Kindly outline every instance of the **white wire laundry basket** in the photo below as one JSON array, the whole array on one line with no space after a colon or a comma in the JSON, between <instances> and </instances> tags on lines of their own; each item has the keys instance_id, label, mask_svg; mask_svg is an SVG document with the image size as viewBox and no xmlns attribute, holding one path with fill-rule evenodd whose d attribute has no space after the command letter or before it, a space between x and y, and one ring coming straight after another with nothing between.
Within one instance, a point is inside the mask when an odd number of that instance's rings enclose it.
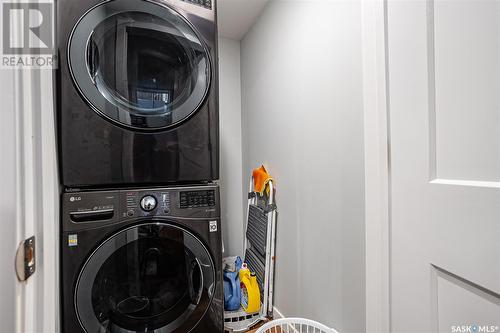
<instances>
[{"instance_id":1,"label":"white wire laundry basket","mask_svg":"<svg viewBox=\"0 0 500 333\"><path fill-rule=\"evenodd\" d=\"M330 328L320 323L316 322L312 320L301 318L283 318L268 322L259 328L255 333L339 333L334 329Z\"/></svg>"}]
</instances>

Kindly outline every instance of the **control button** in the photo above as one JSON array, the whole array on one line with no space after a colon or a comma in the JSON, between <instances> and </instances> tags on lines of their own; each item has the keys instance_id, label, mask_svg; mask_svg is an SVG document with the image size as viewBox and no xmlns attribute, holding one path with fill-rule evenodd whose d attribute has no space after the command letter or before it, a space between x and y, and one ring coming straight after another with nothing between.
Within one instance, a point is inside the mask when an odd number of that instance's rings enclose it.
<instances>
[{"instance_id":1,"label":"control button","mask_svg":"<svg viewBox=\"0 0 500 333\"><path fill-rule=\"evenodd\" d=\"M153 210L156 208L157 202L155 197L150 195L147 195L142 198L140 203L141 207L143 210L148 212Z\"/></svg>"},{"instance_id":2,"label":"control button","mask_svg":"<svg viewBox=\"0 0 500 333\"><path fill-rule=\"evenodd\" d=\"M135 214L134 210L128 210L127 213L128 218L129 217L133 217Z\"/></svg>"},{"instance_id":3,"label":"control button","mask_svg":"<svg viewBox=\"0 0 500 333\"><path fill-rule=\"evenodd\" d=\"M171 211L167 208L164 208L163 210L164 214L169 214L170 212Z\"/></svg>"}]
</instances>

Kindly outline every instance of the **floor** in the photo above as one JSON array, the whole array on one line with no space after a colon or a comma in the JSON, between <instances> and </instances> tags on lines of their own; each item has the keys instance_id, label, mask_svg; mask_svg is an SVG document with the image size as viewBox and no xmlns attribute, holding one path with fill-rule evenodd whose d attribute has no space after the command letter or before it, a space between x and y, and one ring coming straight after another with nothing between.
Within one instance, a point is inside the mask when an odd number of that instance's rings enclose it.
<instances>
[{"instance_id":1,"label":"floor","mask_svg":"<svg viewBox=\"0 0 500 333\"><path fill-rule=\"evenodd\" d=\"M255 333L259 327L263 325L265 323L260 323L253 327L254 328L246 333Z\"/></svg>"},{"instance_id":2,"label":"floor","mask_svg":"<svg viewBox=\"0 0 500 333\"><path fill-rule=\"evenodd\" d=\"M258 327L262 326L262 324L257 325L254 329L253 329L247 332L248 333L255 333L257 331ZM279 329L275 331L275 329L272 329L272 332L274 333L278 333L282 331L278 328Z\"/></svg>"}]
</instances>

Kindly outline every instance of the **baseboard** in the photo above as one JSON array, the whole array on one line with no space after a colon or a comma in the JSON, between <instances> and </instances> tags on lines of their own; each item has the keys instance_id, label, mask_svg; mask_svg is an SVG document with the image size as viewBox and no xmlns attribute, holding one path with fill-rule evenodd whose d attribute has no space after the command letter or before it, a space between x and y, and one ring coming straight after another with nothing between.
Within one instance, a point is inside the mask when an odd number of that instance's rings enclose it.
<instances>
[{"instance_id":1,"label":"baseboard","mask_svg":"<svg viewBox=\"0 0 500 333\"><path fill-rule=\"evenodd\" d=\"M279 319L286 318L286 317L280 310L275 307L273 307L274 314L274 318L272 319ZM286 332L295 333L300 333L296 326L289 324L285 324L286 330Z\"/></svg>"},{"instance_id":2,"label":"baseboard","mask_svg":"<svg viewBox=\"0 0 500 333\"><path fill-rule=\"evenodd\" d=\"M281 311L275 307L273 307L273 311L274 319L278 319L285 318L285 317Z\"/></svg>"}]
</instances>

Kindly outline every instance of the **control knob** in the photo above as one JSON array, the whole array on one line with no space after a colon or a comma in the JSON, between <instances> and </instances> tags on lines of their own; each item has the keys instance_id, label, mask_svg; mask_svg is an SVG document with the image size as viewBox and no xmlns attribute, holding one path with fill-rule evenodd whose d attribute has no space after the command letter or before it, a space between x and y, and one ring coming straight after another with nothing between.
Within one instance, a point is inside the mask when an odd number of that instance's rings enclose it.
<instances>
[{"instance_id":1,"label":"control knob","mask_svg":"<svg viewBox=\"0 0 500 333\"><path fill-rule=\"evenodd\" d=\"M157 202L156 198L154 196L150 195L147 195L142 198L140 203L141 207L143 210L148 212L153 210L156 208Z\"/></svg>"}]
</instances>

